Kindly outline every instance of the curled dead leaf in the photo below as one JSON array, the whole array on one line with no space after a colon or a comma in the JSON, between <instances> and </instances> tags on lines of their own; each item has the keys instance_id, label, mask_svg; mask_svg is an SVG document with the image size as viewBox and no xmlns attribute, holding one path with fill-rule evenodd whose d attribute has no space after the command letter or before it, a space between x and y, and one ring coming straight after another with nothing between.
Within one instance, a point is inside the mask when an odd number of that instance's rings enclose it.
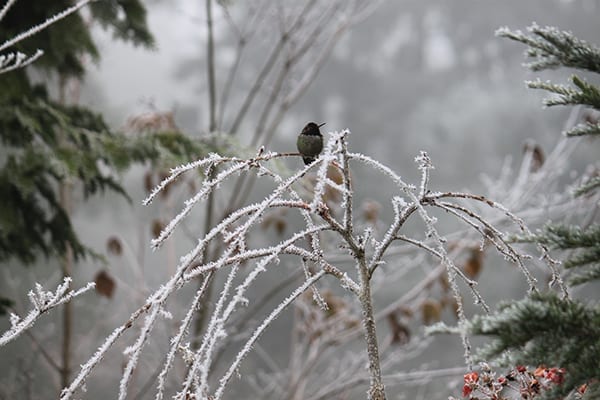
<instances>
[{"instance_id":1,"label":"curled dead leaf","mask_svg":"<svg viewBox=\"0 0 600 400\"><path fill-rule=\"evenodd\" d=\"M158 237L162 231L164 227L164 223L160 220L158 219L152 220L151 231L154 238Z\"/></svg>"},{"instance_id":2,"label":"curled dead leaf","mask_svg":"<svg viewBox=\"0 0 600 400\"><path fill-rule=\"evenodd\" d=\"M480 273L482 269L483 263L483 251L478 248L471 249L469 258L466 261L463 267L463 270L466 276L471 279L476 279Z\"/></svg>"},{"instance_id":3,"label":"curled dead leaf","mask_svg":"<svg viewBox=\"0 0 600 400\"><path fill-rule=\"evenodd\" d=\"M153 174L150 170L145 173L144 178L144 187L147 193L151 193L154 187L154 183Z\"/></svg>"},{"instance_id":4,"label":"curled dead leaf","mask_svg":"<svg viewBox=\"0 0 600 400\"><path fill-rule=\"evenodd\" d=\"M114 236L111 236L107 241L107 251L112 254L119 256L122 254L122 245L121 241L118 237Z\"/></svg>"},{"instance_id":5,"label":"curled dead leaf","mask_svg":"<svg viewBox=\"0 0 600 400\"><path fill-rule=\"evenodd\" d=\"M442 306L438 300L432 299L427 299L422 302L420 306L422 317L423 322L425 325L429 325L432 323L440 321L441 317Z\"/></svg>"},{"instance_id":6,"label":"curled dead leaf","mask_svg":"<svg viewBox=\"0 0 600 400\"><path fill-rule=\"evenodd\" d=\"M394 344L403 345L408 343L410 339L410 329L401 321L400 321L395 313L390 313L387 317L388 323L390 327L392 338L391 343Z\"/></svg>"},{"instance_id":7,"label":"curled dead leaf","mask_svg":"<svg viewBox=\"0 0 600 400\"><path fill-rule=\"evenodd\" d=\"M96 292L100 295L108 298L112 298L116 285L115 281L106 270L102 270L96 274L95 281L95 288Z\"/></svg>"},{"instance_id":8,"label":"curled dead leaf","mask_svg":"<svg viewBox=\"0 0 600 400\"><path fill-rule=\"evenodd\" d=\"M372 224L376 224L379 218L379 214L381 209L380 203L374 200L368 199L363 202L362 207L363 218L368 222Z\"/></svg>"}]
</instances>

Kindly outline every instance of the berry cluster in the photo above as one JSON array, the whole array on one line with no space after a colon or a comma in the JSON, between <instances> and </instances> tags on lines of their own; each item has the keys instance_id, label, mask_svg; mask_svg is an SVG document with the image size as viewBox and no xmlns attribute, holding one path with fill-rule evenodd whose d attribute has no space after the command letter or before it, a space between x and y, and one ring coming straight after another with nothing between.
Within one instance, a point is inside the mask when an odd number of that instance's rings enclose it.
<instances>
[{"instance_id":1,"label":"berry cluster","mask_svg":"<svg viewBox=\"0 0 600 400\"><path fill-rule=\"evenodd\" d=\"M534 369L529 369L524 366L517 366L506 374L499 376L484 362L481 366L481 372L473 371L464 375L464 382L461 395L469 400L512 400L516 399L529 400L537 399L546 391L550 390L556 385L561 385L564 381L566 372L565 368L539 366ZM583 394L587 387L584 385L577 390L578 394ZM457 400L450 396L449 400Z\"/></svg>"}]
</instances>

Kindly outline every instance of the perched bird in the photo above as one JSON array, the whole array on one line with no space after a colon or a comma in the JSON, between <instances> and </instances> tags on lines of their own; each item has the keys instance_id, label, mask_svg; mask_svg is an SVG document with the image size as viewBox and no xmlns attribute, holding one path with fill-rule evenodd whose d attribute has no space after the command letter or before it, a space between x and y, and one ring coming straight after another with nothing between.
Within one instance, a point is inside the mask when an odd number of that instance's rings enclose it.
<instances>
[{"instance_id":1,"label":"perched bird","mask_svg":"<svg viewBox=\"0 0 600 400\"><path fill-rule=\"evenodd\" d=\"M306 165L312 163L321 152L323 147L323 137L319 128L326 124L324 123L318 125L313 122L309 122L302 130L297 139L297 147L298 151L302 156L303 160Z\"/></svg>"}]
</instances>

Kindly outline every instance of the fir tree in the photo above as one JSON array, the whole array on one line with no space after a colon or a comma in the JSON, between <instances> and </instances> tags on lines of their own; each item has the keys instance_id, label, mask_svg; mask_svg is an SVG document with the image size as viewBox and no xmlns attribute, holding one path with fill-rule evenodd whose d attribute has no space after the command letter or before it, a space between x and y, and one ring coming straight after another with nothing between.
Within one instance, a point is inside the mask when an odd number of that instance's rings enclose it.
<instances>
[{"instance_id":1,"label":"fir tree","mask_svg":"<svg viewBox=\"0 0 600 400\"><path fill-rule=\"evenodd\" d=\"M542 293L535 292L525 299L503 304L495 314L475 318L469 327L472 333L492 337L492 342L479 353L482 358L498 357L512 365L546 366L564 368L565 374L552 389L544 393L544 398L555 399L569 395L592 399L599 397L600 359L600 309L597 304L585 302L558 295L554 292ZM570 273L570 286L597 281L600 276L600 225L591 221L576 225L554 221L532 235L516 237L516 241L537 243L557 251L562 251L562 264L566 273ZM502 28L496 33L500 36L509 38L528 45L526 54L533 59L527 66L534 71L564 67L600 73L600 49L576 37L571 33L548 27L532 25L527 33ZM538 80L527 83L530 88L543 89L552 92L552 96L544 101L547 106L564 105L585 106L595 110L588 113L584 122L565 132L567 136L597 135L600 131L600 124L594 113L600 110L600 88L577 75L571 77L572 86L555 84ZM600 178L594 177L586 180L574 191L573 196L592 196L597 194ZM590 207L596 207L595 202L585 203Z\"/></svg>"},{"instance_id":2,"label":"fir tree","mask_svg":"<svg viewBox=\"0 0 600 400\"><path fill-rule=\"evenodd\" d=\"M68 213L59 198L58 187L64 183L74 184L82 189L86 198L103 190L111 190L128 197L115 175L102 172L101 163L111 171L122 171L134 162L156 161L167 156L175 156L177 161L183 161L204 154L205 145L187 138L179 132L153 132L131 138L111 130L100 115L86 108L68 104L62 99L54 99L49 94L52 88L48 81L34 84L25 68L3 74L0 80L0 137L3 147L3 161L0 171L0 194L4 204L0 217L0 261L15 259L25 264L34 263L40 254L49 257L64 255L67 247L71 247L75 259L91 253L73 230ZM49 77L58 77L59 87L66 79L83 76L85 69L82 60L87 57L97 61L100 55L91 35L90 26L78 12L73 14L9 48L7 52L31 54L42 48L44 54L31 66ZM116 0L90 3L91 20L112 31L115 37L146 47L153 47L153 39L147 27L145 9L138 0ZM69 7L72 3L66 0L47 3L21 0L5 12L0 29L0 42L4 42Z\"/></svg>"},{"instance_id":3,"label":"fir tree","mask_svg":"<svg viewBox=\"0 0 600 400\"><path fill-rule=\"evenodd\" d=\"M102 257L84 244L72 226L68 200L73 190L82 190L85 199L100 192L112 191L129 198L116 173L125 170L134 163L150 162L157 168L192 160L215 149L210 140L191 139L176 129L138 129L139 135L128 135L112 130L99 113L84 107L68 104L64 94L65 83L70 79L81 79L84 75L86 58L98 62L100 55L91 33L91 25L95 23L112 32L115 38L150 48L153 44L153 38L147 26L145 8L139 0L113 0L97 2L80 1L75 5L69 0L46 2L21 0L7 2L0 12L0 51L0 162L0 196L2 203L0 214L0 262L16 261L23 265L33 264L41 257L62 259L63 276L67 277L73 274L71 265L84 256ZM13 305L11 300L0 294L0 316ZM85 19L77 10L84 5L88 14ZM46 79L33 81L31 71ZM69 374L61 372L64 382Z\"/></svg>"}]
</instances>

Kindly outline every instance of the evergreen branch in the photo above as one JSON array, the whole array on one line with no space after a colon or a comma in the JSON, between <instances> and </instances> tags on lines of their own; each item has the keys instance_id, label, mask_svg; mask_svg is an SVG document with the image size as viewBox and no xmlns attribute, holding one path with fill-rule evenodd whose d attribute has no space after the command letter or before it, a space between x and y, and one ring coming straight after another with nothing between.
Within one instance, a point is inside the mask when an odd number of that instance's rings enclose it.
<instances>
[{"instance_id":1,"label":"evergreen branch","mask_svg":"<svg viewBox=\"0 0 600 400\"><path fill-rule=\"evenodd\" d=\"M581 79L575 75L570 78L573 83L579 90L564 85L554 84L547 82L543 82L539 80L526 82L528 87L534 89L543 89L556 94L557 96L548 98L544 100L544 104L548 107L558 105L587 105L600 110L600 89L597 87Z\"/></svg>"},{"instance_id":2,"label":"evergreen branch","mask_svg":"<svg viewBox=\"0 0 600 400\"><path fill-rule=\"evenodd\" d=\"M496 31L497 36L508 38L525 44L529 46L526 53L527 56L536 60L525 64L526 67L534 71L538 71L546 69L554 69L561 66L588 70L594 72L600 73L600 49L574 36L571 32L565 31L561 31L554 27L541 27L536 24L532 24L528 29L529 34L526 34L519 30L512 31L506 27L501 28Z\"/></svg>"},{"instance_id":3,"label":"evergreen branch","mask_svg":"<svg viewBox=\"0 0 600 400\"><path fill-rule=\"evenodd\" d=\"M600 265L596 264L588 268L584 271L580 273L576 273L568 278L568 283L573 286L579 285L600 279Z\"/></svg>"},{"instance_id":4,"label":"evergreen branch","mask_svg":"<svg viewBox=\"0 0 600 400\"><path fill-rule=\"evenodd\" d=\"M596 176L591 178L585 183L579 187L574 191L574 196L577 197L590 193L596 189L600 187L600 176Z\"/></svg>"},{"instance_id":5,"label":"evergreen branch","mask_svg":"<svg viewBox=\"0 0 600 400\"><path fill-rule=\"evenodd\" d=\"M565 131L565 135L569 137L583 136L590 135L600 135L600 123L587 123L583 124L579 124L569 130Z\"/></svg>"},{"instance_id":6,"label":"evergreen branch","mask_svg":"<svg viewBox=\"0 0 600 400\"><path fill-rule=\"evenodd\" d=\"M577 226L551 225L549 224L535 234L530 235L516 236L514 241L530 243L542 243L548 245L553 249L564 250L575 249L585 247L596 247L600 241L600 225L593 225L584 230Z\"/></svg>"},{"instance_id":7,"label":"evergreen branch","mask_svg":"<svg viewBox=\"0 0 600 400\"><path fill-rule=\"evenodd\" d=\"M590 264L595 264L600 262L600 248L597 243L596 246L592 248L580 251L575 255L565 260L563 264L565 269L570 269L583 266Z\"/></svg>"},{"instance_id":8,"label":"evergreen branch","mask_svg":"<svg viewBox=\"0 0 600 400\"><path fill-rule=\"evenodd\" d=\"M570 284L581 284L597 278L597 267L600 262L600 248L598 245L600 242L600 225L592 225L584 229L577 226L551 225L547 225L535 234L515 237L516 241L543 244L547 245L554 249L561 250L578 250L575 254L566 259L563 263L564 268L568 269L579 268L587 266L587 270L583 272L579 272L568 280Z\"/></svg>"}]
</instances>

